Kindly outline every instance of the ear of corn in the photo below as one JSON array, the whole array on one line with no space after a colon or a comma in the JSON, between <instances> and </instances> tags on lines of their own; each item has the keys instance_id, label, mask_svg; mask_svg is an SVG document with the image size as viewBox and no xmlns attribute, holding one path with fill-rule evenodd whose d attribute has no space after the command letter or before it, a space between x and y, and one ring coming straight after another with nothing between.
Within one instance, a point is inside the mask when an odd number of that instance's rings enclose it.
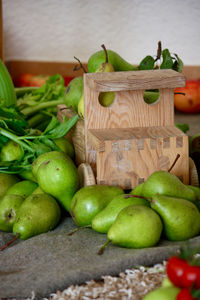
<instances>
[{"instance_id":1,"label":"ear of corn","mask_svg":"<svg viewBox=\"0 0 200 300\"><path fill-rule=\"evenodd\" d=\"M3 100L6 107L8 107L12 105L16 105L16 95L13 82L11 77L4 63L0 60L0 101Z\"/></svg>"}]
</instances>

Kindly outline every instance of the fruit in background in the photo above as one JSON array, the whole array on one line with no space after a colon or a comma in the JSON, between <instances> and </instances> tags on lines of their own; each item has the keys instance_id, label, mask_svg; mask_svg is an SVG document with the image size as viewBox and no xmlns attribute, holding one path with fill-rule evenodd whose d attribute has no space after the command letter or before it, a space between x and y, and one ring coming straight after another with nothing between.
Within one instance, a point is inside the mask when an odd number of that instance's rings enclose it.
<instances>
[{"instance_id":1,"label":"fruit in background","mask_svg":"<svg viewBox=\"0 0 200 300\"><path fill-rule=\"evenodd\" d=\"M156 245L160 239L161 234L163 227L162 222L159 216L155 211L148 207L144 205L131 205L121 210L117 217L115 221L110 228L107 234L108 240L114 244L122 247L131 248L140 248L151 247Z\"/></svg>"},{"instance_id":2,"label":"fruit in background","mask_svg":"<svg viewBox=\"0 0 200 300\"><path fill-rule=\"evenodd\" d=\"M196 113L200 111L200 81L196 80L187 80L186 83L185 87L176 88L174 91L176 93L183 93L186 95L179 94L175 94L174 97L174 102L175 108L179 111L186 113Z\"/></svg>"},{"instance_id":3,"label":"fruit in background","mask_svg":"<svg viewBox=\"0 0 200 300\"><path fill-rule=\"evenodd\" d=\"M29 85L35 87L39 87L45 84L47 79L50 77L47 75L36 75L34 76L31 78L30 77L30 81Z\"/></svg>"},{"instance_id":4,"label":"fruit in background","mask_svg":"<svg viewBox=\"0 0 200 300\"><path fill-rule=\"evenodd\" d=\"M77 113L78 111L78 105L80 100L83 93L83 77L79 76L71 80L67 87L66 92L65 102L67 107L69 108L72 107Z\"/></svg>"},{"instance_id":5,"label":"fruit in background","mask_svg":"<svg viewBox=\"0 0 200 300\"><path fill-rule=\"evenodd\" d=\"M146 295L145 296L142 300L175 300L178 298L176 298L178 294L180 291L180 289L176 287L172 286L168 287L161 287L154 290L150 292Z\"/></svg>"},{"instance_id":6,"label":"fruit in background","mask_svg":"<svg viewBox=\"0 0 200 300\"><path fill-rule=\"evenodd\" d=\"M162 171L156 171L150 175L146 181L144 183L142 190L142 195L145 197L151 197L157 194L180 198L184 198L191 201L196 201L196 195L194 191L187 186L182 183L177 176L169 172L160 170Z\"/></svg>"},{"instance_id":7,"label":"fruit in background","mask_svg":"<svg viewBox=\"0 0 200 300\"><path fill-rule=\"evenodd\" d=\"M77 226L85 226L90 225L92 220L97 213L98 213L107 206L109 202L116 196L124 193L122 189L120 187L101 185L94 185L90 186L87 186L83 187L76 192L71 202L70 211L73 220Z\"/></svg>"},{"instance_id":8,"label":"fruit in background","mask_svg":"<svg viewBox=\"0 0 200 300\"><path fill-rule=\"evenodd\" d=\"M107 50L108 56L108 63L110 63L113 67L115 72L116 71L127 71L138 70L138 68L129 63L120 56L120 55L115 52L111 50ZM96 52L90 56L90 57L88 61L88 72L91 73L96 72L99 67L100 69L101 64L105 62L105 54L104 50L99 50L101 51Z\"/></svg>"},{"instance_id":9,"label":"fruit in background","mask_svg":"<svg viewBox=\"0 0 200 300\"><path fill-rule=\"evenodd\" d=\"M124 208L131 205L143 205L150 206L149 202L145 199L141 198L137 198L132 195L124 194L117 196L113 198L109 204L92 219L92 229L93 229L98 232L103 233L107 233L109 229L116 219L120 211Z\"/></svg>"},{"instance_id":10,"label":"fruit in background","mask_svg":"<svg viewBox=\"0 0 200 300\"><path fill-rule=\"evenodd\" d=\"M130 193L131 194L135 195L142 196L142 191L144 183L145 182L138 184L135 188L134 187Z\"/></svg>"},{"instance_id":11,"label":"fruit in background","mask_svg":"<svg viewBox=\"0 0 200 300\"><path fill-rule=\"evenodd\" d=\"M17 212L16 220L13 226L13 233L19 235L20 239L24 240L36 235L46 232L53 229L58 223L61 215L61 211L59 206L54 198L47 194L43 193L41 194L32 194L27 198L24 201L20 207Z\"/></svg>"},{"instance_id":12,"label":"fruit in background","mask_svg":"<svg viewBox=\"0 0 200 300\"><path fill-rule=\"evenodd\" d=\"M189 201L185 199L170 197L163 195L156 194L152 198L150 202L151 208L157 212L160 216L163 222L164 228L164 233L167 239L173 241L179 241L186 240L195 236L199 234L200 230L200 213L196 205Z\"/></svg>"}]
</instances>

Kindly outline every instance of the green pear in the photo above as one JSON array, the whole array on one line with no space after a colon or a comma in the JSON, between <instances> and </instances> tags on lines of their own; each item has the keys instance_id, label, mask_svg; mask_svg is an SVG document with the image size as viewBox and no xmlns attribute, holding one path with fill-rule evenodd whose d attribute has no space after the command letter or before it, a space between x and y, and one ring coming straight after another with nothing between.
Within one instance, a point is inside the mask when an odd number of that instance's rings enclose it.
<instances>
[{"instance_id":1,"label":"green pear","mask_svg":"<svg viewBox=\"0 0 200 300\"><path fill-rule=\"evenodd\" d=\"M133 195L123 194L114 197L109 204L92 219L92 228L96 231L102 233L107 233L109 229L116 219L118 214L124 208L131 205L143 205L150 206L149 201L143 198L138 198Z\"/></svg>"},{"instance_id":2,"label":"green pear","mask_svg":"<svg viewBox=\"0 0 200 300\"><path fill-rule=\"evenodd\" d=\"M67 138L63 137L59 138L53 140L55 144L59 147L60 150L68 155L69 155L70 158L73 159L75 158L75 150L73 145Z\"/></svg>"},{"instance_id":3,"label":"green pear","mask_svg":"<svg viewBox=\"0 0 200 300\"><path fill-rule=\"evenodd\" d=\"M71 80L69 84L67 85L65 101L66 105L68 108L72 107L77 113L78 111L78 105L80 100L83 93L83 77L75 77L75 78Z\"/></svg>"},{"instance_id":4,"label":"green pear","mask_svg":"<svg viewBox=\"0 0 200 300\"><path fill-rule=\"evenodd\" d=\"M34 160L31 166L31 169L34 177L37 178L37 175L38 169L42 163L50 159L57 157L66 158L66 153L57 151L49 151L51 152L47 152L40 155Z\"/></svg>"},{"instance_id":5,"label":"green pear","mask_svg":"<svg viewBox=\"0 0 200 300\"><path fill-rule=\"evenodd\" d=\"M93 185L89 186L85 186L78 190L73 197L72 202L71 200L70 213L71 215L73 220L77 226L86 226L91 224L92 220L101 210L105 208L108 204L116 195L123 194L123 190L119 187L114 186L98 185Z\"/></svg>"},{"instance_id":6,"label":"green pear","mask_svg":"<svg viewBox=\"0 0 200 300\"><path fill-rule=\"evenodd\" d=\"M19 178L17 176L10 174L4 173L0 173L0 198L4 196L9 188L14 184L18 182L19 182Z\"/></svg>"},{"instance_id":7,"label":"green pear","mask_svg":"<svg viewBox=\"0 0 200 300\"><path fill-rule=\"evenodd\" d=\"M143 196L147 197L151 197L156 194L160 194L179 198L184 198L191 201L195 201L197 197L196 196L195 192L191 190L188 186L183 184L179 178L173 174L166 171L159 170L161 171L156 171L149 176L149 177L144 183L142 191Z\"/></svg>"},{"instance_id":8,"label":"green pear","mask_svg":"<svg viewBox=\"0 0 200 300\"><path fill-rule=\"evenodd\" d=\"M7 194L9 195L5 195L0 201L0 230L8 232L12 232L12 228L15 220L16 218L16 214L19 208L23 202L25 198L19 195L17 195Z\"/></svg>"},{"instance_id":9,"label":"green pear","mask_svg":"<svg viewBox=\"0 0 200 300\"><path fill-rule=\"evenodd\" d=\"M84 118L84 94L82 94L80 100L78 104L78 114L83 120Z\"/></svg>"},{"instance_id":10,"label":"green pear","mask_svg":"<svg viewBox=\"0 0 200 300\"><path fill-rule=\"evenodd\" d=\"M18 195L23 197L24 199L30 195L38 186L38 184L32 181L27 180L23 180L23 181L18 182L10 187L7 191L6 195L10 194L14 195Z\"/></svg>"},{"instance_id":11,"label":"green pear","mask_svg":"<svg viewBox=\"0 0 200 300\"><path fill-rule=\"evenodd\" d=\"M180 289L174 286L169 286L171 287L160 287L150 292L144 296L142 300L176 300L177 296L180 291Z\"/></svg>"},{"instance_id":12,"label":"green pear","mask_svg":"<svg viewBox=\"0 0 200 300\"><path fill-rule=\"evenodd\" d=\"M113 67L115 71L127 71L138 70L138 68L129 63L125 60L118 54L114 51L110 50L107 50L108 56L108 61ZM100 50L91 55L88 61L88 72L91 73L96 72L96 71L105 61L105 54L104 50Z\"/></svg>"},{"instance_id":13,"label":"green pear","mask_svg":"<svg viewBox=\"0 0 200 300\"><path fill-rule=\"evenodd\" d=\"M150 202L151 208L157 212L160 216L163 222L164 226L164 232L167 239L173 241L180 241L189 239L199 234L200 230L200 213L198 209L194 203L185 199L166 196L157 194L153 196Z\"/></svg>"},{"instance_id":14,"label":"green pear","mask_svg":"<svg viewBox=\"0 0 200 300\"><path fill-rule=\"evenodd\" d=\"M60 219L61 213L59 205L53 197L47 194L43 193L44 194L33 194L26 198L18 210L17 213L16 219L13 226L13 234L19 234L20 239L24 240L36 235L52 230L58 223Z\"/></svg>"},{"instance_id":15,"label":"green pear","mask_svg":"<svg viewBox=\"0 0 200 300\"><path fill-rule=\"evenodd\" d=\"M131 205L121 210L117 217L115 221L110 228L107 234L108 239L114 244L122 247L131 248L142 248L155 246L159 242L161 234L163 227L162 222L158 214L153 210L151 208L144 205Z\"/></svg>"},{"instance_id":16,"label":"green pear","mask_svg":"<svg viewBox=\"0 0 200 300\"><path fill-rule=\"evenodd\" d=\"M44 192L49 194L56 198L63 207L69 212L70 206L71 201L73 196L79 187L79 180L77 168L71 158L67 156L65 158L57 157L45 161L39 166L37 174L38 183L40 187Z\"/></svg>"},{"instance_id":17,"label":"green pear","mask_svg":"<svg viewBox=\"0 0 200 300\"><path fill-rule=\"evenodd\" d=\"M142 191L144 183L145 182L138 184L135 188L134 187L130 193L131 194L135 195L142 196Z\"/></svg>"},{"instance_id":18,"label":"green pear","mask_svg":"<svg viewBox=\"0 0 200 300\"><path fill-rule=\"evenodd\" d=\"M164 278L161 285L163 287L170 287L174 286L174 285L168 277L167 275L165 278L164 276Z\"/></svg>"},{"instance_id":19,"label":"green pear","mask_svg":"<svg viewBox=\"0 0 200 300\"><path fill-rule=\"evenodd\" d=\"M1 149L0 156L0 160L3 161L7 161L20 160L23 156L23 151L20 145L17 143L11 140L9 140L9 141L5 143Z\"/></svg>"},{"instance_id":20,"label":"green pear","mask_svg":"<svg viewBox=\"0 0 200 300\"><path fill-rule=\"evenodd\" d=\"M200 200L200 187L193 186L191 185L187 185L188 187L194 191L196 195L198 200Z\"/></svg>"},{"instance_id":21,"label":"green pear","mask_svg":"<svg viewBox=\"0 0 200 300\"><path fill-rule=\"evenodd\" d=\"M37 182L37 180L34 176L31 170L25 170L21 172L20 171L19 176L24 180L28 180L32 181Z\"/></svg>"},{"instance_id":22,"label":"green pear","mask_svg":"<svg viewBox=\"0 0 200 300\"><path fill-rule=\"evenodd\" d=\"M33 192L32 194L41 194L45 192L38 186Z\"/></svg>"},{"instance_id":23,"label":"green pear","mask_svg":"<svg viewBox=\"0 0 200 300\"><path fill-rule=\"evenodd\" d=\"M107 107L111 105L114 101L115 97L115 93L111 91L107 91L109 92L100 92L99 95L98 99L100 104L105 107Z\"/></svg>"}]
</instances>

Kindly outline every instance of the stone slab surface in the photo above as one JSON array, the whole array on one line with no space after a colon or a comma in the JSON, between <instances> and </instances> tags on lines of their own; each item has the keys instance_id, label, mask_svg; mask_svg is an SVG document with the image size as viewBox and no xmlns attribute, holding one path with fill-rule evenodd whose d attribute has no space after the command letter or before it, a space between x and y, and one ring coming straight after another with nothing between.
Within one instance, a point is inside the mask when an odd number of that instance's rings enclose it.
<instances>
[{"instance_id":1,"label":"stone slab surface","mask_svg":"<svg viewBox=\"0 0 200 300\"><path fill-rule=\"evenodd\" d=\"M71 236L67 236L67 233L76 228L71 218L67 216L56 229L50 232L36 236L25 241L19 240L14 244L0 253L0 298L31 298L33 291L37 299L48 296L52 293L58 290L62 290L73 284L81 284L89 280L100 280L102 275L117 275L121 272L139 265L149 266L163 261L176 251L183 242L175 242L161 241L157 247L142 249L130 249L122 248L109 244L105 250L104 254L100 256L97 253L99 249L106 240L106 235L97 233L91 229L85 228L77 232ZM0 232L0 246L8 241L12 235ZM200 245L200 236L190 239L191 246L195 248Z\"/></svg>"}]
</instances>

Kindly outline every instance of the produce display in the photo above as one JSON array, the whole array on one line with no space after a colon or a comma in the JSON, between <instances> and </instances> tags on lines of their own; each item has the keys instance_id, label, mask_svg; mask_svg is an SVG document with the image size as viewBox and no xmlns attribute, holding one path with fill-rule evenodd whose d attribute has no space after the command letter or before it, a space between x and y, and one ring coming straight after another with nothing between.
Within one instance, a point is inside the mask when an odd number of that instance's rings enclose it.
<instances>
[{"instance_id":1,"label":"produce display","mask_svg":"<svg viewBox=\"0 0 200 300\"><path fill-rule=\"evenodd\" d=\"M58 226L61 216L61 212L72 218L77 228L91 227L94 231L107 235L107 241L99 250L99 254L103 253L105 247L110 242L119 247L134 248L142 248L156 246L162 238L172 241L185 241L200 234L200 188L183 184L176 176L166 171L156 171L143 183L139 185L129 192L115 186L97 185L80 187L79 183L78 168L75 162L75 151L72 144L65 136L80 118L84 118L84 105L83 76L75 77L65 86L64 78L58 74L43 78L46 82L36 89L35 85L22 88L15 88L11 78L3 63L1 61L0 70L1 79L0 86L0 181L0 190L1 194L0 205L0 230L13 233L15 238L28 239L35 235L49 231ZM104 72L152 70L157 68L166 69L172 69L181 72L184 65L177 54L171 54L168 49L161 50L160 42L155 57L147 55L136 67L126 61L117 53L102 46L103 50L94 53L88 60L88 72ZM75 116L70 119L64 117L61 123L57 120L56 111L58 104L64 104L75 111ZM108 106L112 104L114 97L114 92L103 92L100 96L101 105ZM154 103L158 98L159 94L158 90L146 90L144 94L145 102ZM199 141L199 137L195 137L191 142ZM199 153L199 146L196 142L196 148ZM8 245L4 245L0 250L5 249ZM173 295L178 289L174 287Z\"/></svg>"}]
</instances>

